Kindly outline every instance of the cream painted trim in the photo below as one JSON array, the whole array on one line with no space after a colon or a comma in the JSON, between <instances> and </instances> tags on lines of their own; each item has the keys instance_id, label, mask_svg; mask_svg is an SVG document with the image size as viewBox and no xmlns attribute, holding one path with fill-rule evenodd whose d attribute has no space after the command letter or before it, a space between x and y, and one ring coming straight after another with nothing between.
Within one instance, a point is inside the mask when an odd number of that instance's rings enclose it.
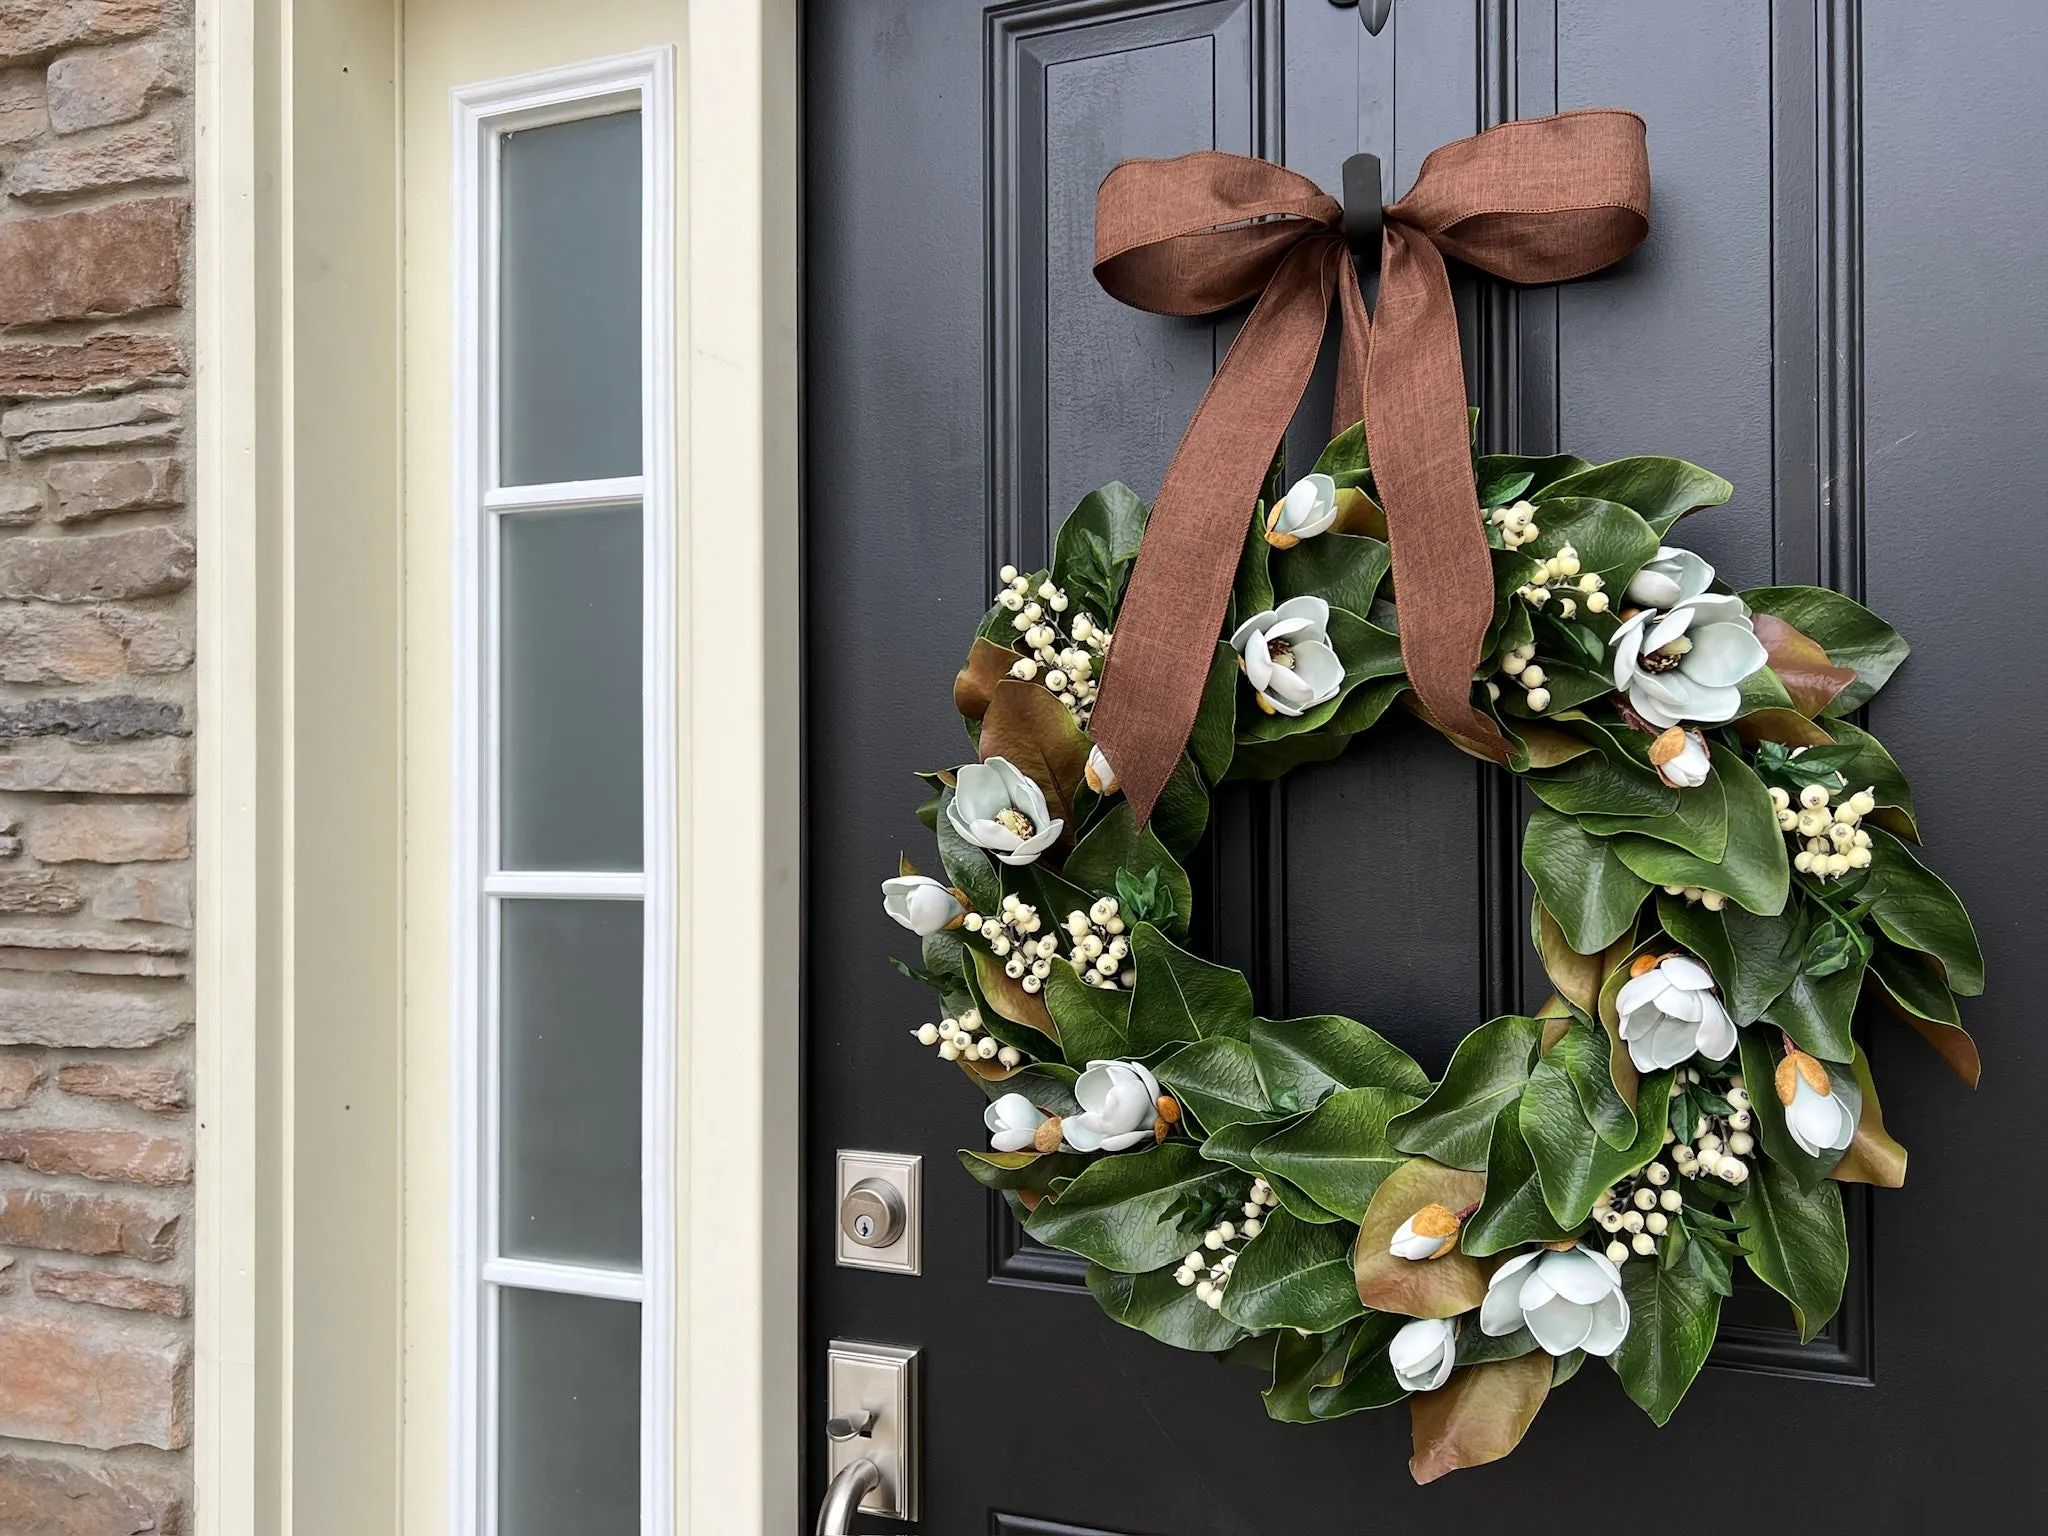
<instances>
[{"instance_id":1,"label":"cream painted trim","mask_svg":"<svg viewBox=\"0 0 2048 1536\"><path fill-rule=\"evenodd\" d=\"M265 479L263 382L276 376L263 325L285 302L282 292L254 301L267 270L262 255L264 162L258 128L267 89L282 88L276 58L262 57L258 0L199 0L196 8L195 263L191 294L196 330L198 606L197 711L196 1140L194 1448L195 1536L252 1536L279 1529L276 1472L287 1429L261 1407L260 1356L277 1335L264 1314L267 1250L281 1234L278 1194L285 1184L262 1181L265 1103L283 1090L260 1025L269 988L260 935L279 941L284 926L265 919L266 860L278 847L265 837L265 817L279 787L264 746L262 671L265 599L279 597L278 570L263 561L261 505Z\"/></svg>"},{"instance_id":2,"label":"cream painted trim","mask_svg":"<svg viewBox=\"0 0 2048 1536\"><path fill-rule=\"evenodd\" d=\"M800 1509L801 1190L797 1068L800 865L797 298L797 36L795 0L689 0L683 107L687 117L685 361L686 651L684 1049L683 1362L677 1450L682 1529L694 1536L808 1529L811 1513Z\"/></svg>"}]
</instances>

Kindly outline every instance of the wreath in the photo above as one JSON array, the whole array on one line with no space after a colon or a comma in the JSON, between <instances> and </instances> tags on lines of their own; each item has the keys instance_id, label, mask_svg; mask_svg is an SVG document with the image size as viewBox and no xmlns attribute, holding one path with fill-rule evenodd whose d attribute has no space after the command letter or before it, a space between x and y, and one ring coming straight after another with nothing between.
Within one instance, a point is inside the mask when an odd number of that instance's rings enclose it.
<instances>
[{"instance_id":1,"label":"wreath","mask_svg":"<svg viewBox=\"0 0 2048 1536\"><path fill-rule=\"evenodd\" d=\"M939 992L941 1017L914 1032L983 1090L989 1145L959 1155L1040 1242L1087 1259L1087 1285L1108 1315L1169 1345L1264 1365L1271 1416L1304 1423L1409 1401L1417 1482L1509 1454L1551 1391L1596 1356L1662 1426L1707 1358L1738 1264L1785 1297L1804 1341L1837 1313L1849 1266L1841 1185L1902 1183L1907 1152L1887 1131L1854 1017L1866 992L1905 1018L1972 1087L1979 1063L1956 1000L1982 991L1983 957L1962 903L1917 857L1915 805L1899 765L1855 719L1907 656L1905 640L1849 597L1809 586L1732 590L1679 536L1680 519L1731 498L1727 480L1679 459L1478 454L1456 371L1456 329L1434 244L1527 280L1586 271L1587 209L1614 226L1592 266L1614 259L1647 229L1641 121L1625 113L1580 113L1492 130L1431 157L1408 200L1387 209L1381 313L1407 305L1361 381L1363 311L1330 200L1283 168L1211 154L1120 166L1100 195L1097 274L1123 298L1172 314L1227 302L1254 255L1276 270L1149 507L1120 483L1086 496L1060 527L1050 570L1006 569L953 689L974 760L925 777L938 864L884 881L885 911L923 939L920 964L897 966ZM1536 802L1521 849L1536 895L1529 929L1555 992L1535 1015L1494 1018L1464 1037L1438 1079L1368 1024L1337 1016L1263 1019L1245 976L1186 947L1195 898L1186 863L1206 832L1215 787L1335 758L1399 703L1517 776ZM1217 443L1278 442L1308 369L1276 396L1260 370L1284 345L1311 360L1335 284L1348 327L1338 398L1372 402L1372 435L1354 423L1290 486L1280 458L1241 477ZM1514 175L1551 190L1568 239L1543 239L1545 211L1499 193ZM1558 157L1614 184L1557 186L1532 172ZM1411 349L1434 324L1448 329L1448 373ZM1183 579L1216 584L1215 605L1161 601ZM1276 292L1308 319L1290 330L1272 318Z\"/></svg>"}]
</instances>

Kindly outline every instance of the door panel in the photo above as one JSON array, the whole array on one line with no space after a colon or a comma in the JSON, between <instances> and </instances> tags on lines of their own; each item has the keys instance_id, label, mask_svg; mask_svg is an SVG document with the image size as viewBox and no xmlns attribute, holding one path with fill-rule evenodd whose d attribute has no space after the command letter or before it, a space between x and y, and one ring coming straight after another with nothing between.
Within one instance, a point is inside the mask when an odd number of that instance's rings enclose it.
<instances>
[{"instance_id":1,"label":"door panel","mask_svg":"<svg viewBox=\"0 0 2048 1536\"><path fill-rule=\"evenodd\" d=\"M2048 1053L2016 1026L2041 899L1993 878L2041 854L2037 825L1966 826L1988 768L1953 745L1986 708L1984 656L2027 658L2028 580L2048 537L2024 511L2044 475L2038 363L2048 303L2025 278L2048 227L2028 151L2048 115L2027 84L2048 56L2042 24L2016 2L1861 18L1844 0L1720 7L1614 0L1401 1L1379 39L1327 0L1054 0L986 7L963 0L814 0L807 12L808 1055L810 1187L829 1190L835 1147L915 1151L927 1158L925 1275L912 1280L833 1268L830 1209L810 1210L810 1360L836 1335L926 1347L926 1531L1187 1536L1333 1530L1579 1531L1589 1511L1557 1496L1557 1466L1630 1465L1709 1443L1717 1466L1760 1468L1742 1519L1755 1529L1923 1530L1923 1512L2016 1492L2028 1474L1982 1457L2012 1438L1992 1406L2020 1393L2027 1352L1980 1350L1955 1319L2042 1240L1963 1241L1995 1220L1974 1171L2010 1158L2019 1088ZM1939 864L1981 915L1996 986L1972 1016L1995 1074L1972 1100L1904 1029L1869 1021L1893 1125L1919 1150L1908 1190L1849 1203L1854 1274L1842 1317L1802 1349L1774 1296L1748 1290L1731 1303L1716 1360L1662 1438L1597 1368L1556 1399L1512 1460L1417 1491L1406 1479L1407 1415L1396 1410L1308 1428L1268 1423L1253 1375L1169 1350L1102 1317L1068 1258L1035 1246L954 1167L953 1148L977 1140L977 1099L908 1041L927 996L880 964L899 933L873 914L875 883L917 839L915 770L955 764L965 747L947 707L952 676L998 565L1041 563L1059 519L1083 491L1118 477L1150 497L1232 327L1141 315L1107 299L1089 275L1095 185L1117 159L1216 147L1276 156L1330 187L1355 149L1378 151L1401 193L1431 147L1499 119L1599 103L1636 107L1650 122L1655 232L1614 271L1561 289L1516 292L1459 275L1468 379L1489 448L1683 454L1730 476L1738 494L1687 534L1738 583L1816 580L1871 597L1919 647L1877 721L1916 781ZM1482 1018L1541 1000L1516 852L1527 807L1513 788L1401 716L1340 760L1219 799L1199 920L1206 946L1247 970L1267 1013L1347 1012L1389 1032L1434 1070ZM1328 423L1328 356L1289 444L1312 455ZM1922 1468L1969 1444L1975 1491L1924 1482ZM1997 730L2029 747L2043 730L2032 717ZM1801 1456L1827 1457L1829 1477L1792 1476Z\"/></svg>"}]
</instances>

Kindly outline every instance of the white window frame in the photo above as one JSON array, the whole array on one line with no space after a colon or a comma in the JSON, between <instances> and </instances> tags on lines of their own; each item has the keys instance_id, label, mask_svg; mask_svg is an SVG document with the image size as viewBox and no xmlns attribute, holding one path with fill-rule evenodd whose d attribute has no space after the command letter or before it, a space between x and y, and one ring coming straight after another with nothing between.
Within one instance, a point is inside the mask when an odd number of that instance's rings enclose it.
<instances>
[{"instance_id":1,"label":"white window frame","mask_svg":"<svg viewBox=\"0 0 2048 1536\"><path fill-rule=\"evenodd\" d=\"M673 48L666 46L456 89L452 94L454 211L455 841L453 1032L454 1082L453 1530L460 1536L496 1536L498 1296L506 1285L639 1303L641 1311L640 1506L643 1533L672 1531L676 1291L677 756L677 433L674 295L676 201ZM639 900L643 912L642 1257L638 1273L504 1258L498 1250L497 916L506 898L549 896ZM498 873L497 531L507 516L629 503L642 508L643 872L636 874ZM639 476L515 488L499 487L497 332L499 147L507 132L628 110L641 112L642 472Z\"/></svg>"}]
</instances>

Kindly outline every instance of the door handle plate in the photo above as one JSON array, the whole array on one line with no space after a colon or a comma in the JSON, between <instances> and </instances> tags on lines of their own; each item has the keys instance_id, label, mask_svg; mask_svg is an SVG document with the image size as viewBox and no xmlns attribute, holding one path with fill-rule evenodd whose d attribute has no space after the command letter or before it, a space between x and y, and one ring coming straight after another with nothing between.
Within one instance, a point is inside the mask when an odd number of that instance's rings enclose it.
<instances>
[{"instance_id":1,"label":"door handle plate","mask_svg":"<svg viewBox=\"0 0 2048 1536\"><path fill-rule=\"evenodd\" d=\"M868 1420L865 1432L827 1440L828 1475L835 1477L850 1465L865 1459L874 1463L881 1476L857 1506L864 1514L909 1522L918 1519L919 1489L918 1351L912 1348L835 1339L828 1347L826 1378L828 1416L851 1425Z\"/></svg>"}]
</instances>

